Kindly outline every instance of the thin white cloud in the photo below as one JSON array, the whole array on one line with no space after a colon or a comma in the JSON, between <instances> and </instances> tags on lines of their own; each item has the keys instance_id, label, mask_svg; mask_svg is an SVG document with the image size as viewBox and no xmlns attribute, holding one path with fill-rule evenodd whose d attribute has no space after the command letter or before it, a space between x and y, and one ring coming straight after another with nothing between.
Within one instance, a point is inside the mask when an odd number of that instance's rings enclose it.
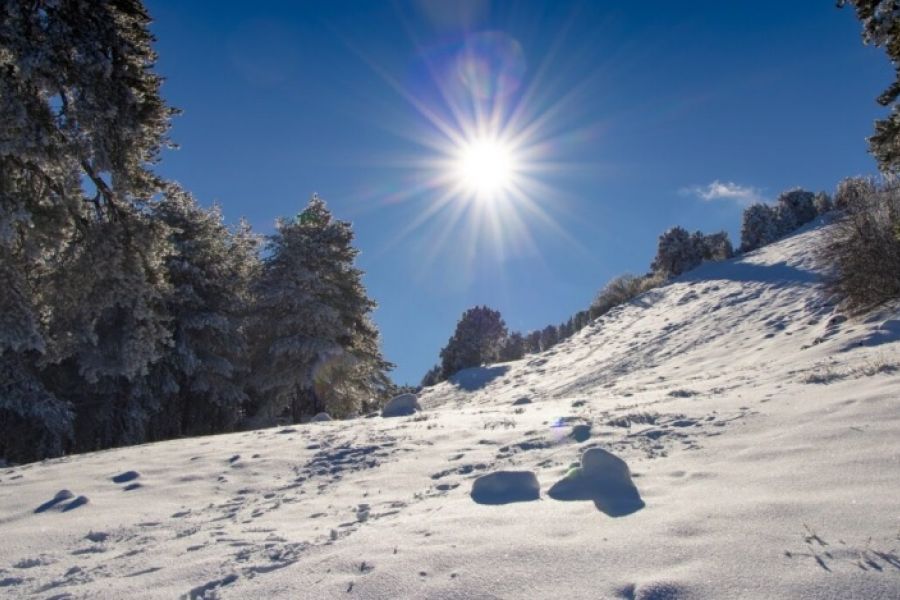
<instances>
[{"instance_id":1,"label":"thin white cloud","mask_svg":"<svg viewBox=\"0 0 900 600\"><path fill-rule=\"evenodd\" d=\"M748 205L759 202L766 202L766 199L761 190L751 186L745 186L732 182L723 182L716 180L704 186L696 185L681 189L680 194L686 196L694 196L704 201L726 200L735 202L742 205Z\"/></svg>"}]
</instances>

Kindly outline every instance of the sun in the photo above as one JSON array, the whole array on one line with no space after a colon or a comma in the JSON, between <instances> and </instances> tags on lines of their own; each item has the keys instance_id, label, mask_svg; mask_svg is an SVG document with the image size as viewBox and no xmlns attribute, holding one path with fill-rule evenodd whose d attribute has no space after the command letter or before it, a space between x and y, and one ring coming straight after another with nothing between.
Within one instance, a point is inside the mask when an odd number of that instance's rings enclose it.
<instances>
[{"instance_id":1,"label":"sun","mask_svg":"<svg viewBox=\"0 0 900 600\"><path fill-rule=\"evenodd\" d=\"M510 145L496 138L483 137L475 139L461 145L458 151L456 170L461 185L476 196L484 198L494 198L503 193L509 191L513 181L516 168L514 153Z\"/></svg>"}]
</instances>

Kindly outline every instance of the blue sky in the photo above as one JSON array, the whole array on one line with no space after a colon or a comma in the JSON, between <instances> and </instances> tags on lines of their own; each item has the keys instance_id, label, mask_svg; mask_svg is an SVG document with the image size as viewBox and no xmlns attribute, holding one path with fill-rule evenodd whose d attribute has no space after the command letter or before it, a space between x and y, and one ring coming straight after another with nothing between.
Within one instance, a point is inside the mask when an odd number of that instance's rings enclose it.
<instances>
[{"instance_id":1,"label":"blue sky","mask_svg":"<svg viewBox=\"0 0 900 600\"><path fill-rule=\"evenodd\" d=\"M673 225L709 231L727 229L736 240L742 207L753 199L770 199L791 186L830 191L841 177L876 171L864 140L883 111L873 100L892 79L892 69L880 50L862 46L854 13L836 9L833 0L753 1L446 2L438 0L396 2L149 0L166 99L185 113L175 120L172 136L182 148L165 153L159 171L183 184L204 203L219 202L231 223L245 216L259 233L271 233L276 216L297 214L314 191L324 197L337 217L353 222L369 294L380 304L375 314L387 358L396 363L395 381L415 383L434 362L463 310L482 303L500 310L510 328L526 331L564 320L586 306L605 281L624 272L644 273L652 258L659 233ZM493 105L511 136L527 129L519 191L490 208L447 186L448 172L436 163L480 105ZM459 70L461 58L481 66L482 70Z\"/></svg>"}]
</instances>

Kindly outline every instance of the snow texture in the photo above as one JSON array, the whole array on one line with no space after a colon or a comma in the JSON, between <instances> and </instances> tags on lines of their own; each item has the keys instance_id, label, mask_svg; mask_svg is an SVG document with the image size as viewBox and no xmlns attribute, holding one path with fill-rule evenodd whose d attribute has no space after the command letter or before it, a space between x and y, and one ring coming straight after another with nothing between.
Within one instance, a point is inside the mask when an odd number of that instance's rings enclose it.
<instances>
[{"instance_id":1,"label":"snow texture","mask_svg":"<svg viewBox=\"0 0 900 600\"><path fill-rule=\"evenodd\" d=\"M584 598L635 599L744 598L836 598L895 599L900 597L900 377L900 308L886 307L863 318L847 318L824 293L814 252L822 233L815 224L790 237L734 260L704 265L617 308L546 352L505 364L501 375L480 378L478 387L445 382L424 391L418 399L424 410L406 417L325 422L177 440L0 468L0 598ZM489 505L472 501L476 479L503 472L531 472L540 486L540 500ZM629 497L638 509L616 516L602 496ZM570 435L577 425L590 425L590 437L580 443Z\"/></svg>"}]
</instances>

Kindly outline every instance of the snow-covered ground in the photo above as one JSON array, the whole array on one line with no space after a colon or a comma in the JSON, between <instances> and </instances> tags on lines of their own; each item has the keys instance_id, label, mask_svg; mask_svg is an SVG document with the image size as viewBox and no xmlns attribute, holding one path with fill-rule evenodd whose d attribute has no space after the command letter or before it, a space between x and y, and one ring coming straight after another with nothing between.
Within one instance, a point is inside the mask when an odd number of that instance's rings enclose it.
<instances>
[{"instance_id":1,"label":"snow-covered ground","mask_svg":"<svg viewBox=\"0 0 900 600\"><path fill-rule=\"evenodd\" d=\"M707 265L614 311L548 352L511 363L471 370L422 394L423 411L414 416L320 423L161 443L78 456L0 470L0 596L54 598L600 598L646 599L719 598L899 598L900 590L900 311L885 309L864 319L845 319L823 293L813 252L822 230L813 228L736 260ZM553 499L546 494L591 447L603 447L628 462L642 504L615 518L598 501ZM476 476L508 470L533 472L542 488L539 500L494 505L476 503L470 494Z\"/></svg>"}]
</instances>

